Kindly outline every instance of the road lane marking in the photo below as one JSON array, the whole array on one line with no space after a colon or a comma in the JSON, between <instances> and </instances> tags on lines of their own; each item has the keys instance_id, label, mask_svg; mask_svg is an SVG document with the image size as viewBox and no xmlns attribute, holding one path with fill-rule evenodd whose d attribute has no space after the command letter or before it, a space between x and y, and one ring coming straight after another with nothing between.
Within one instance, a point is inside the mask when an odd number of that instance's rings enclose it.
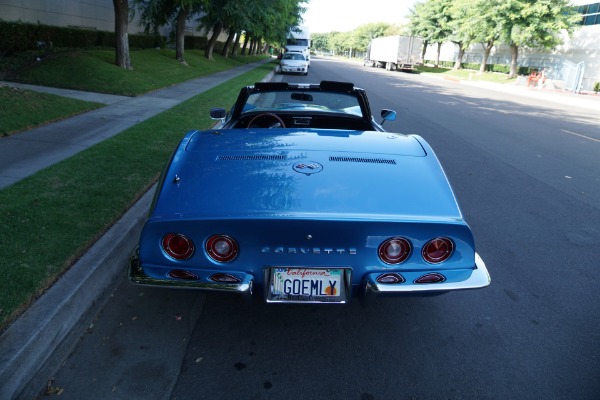
<instances>
[{"instance_id":1,"label":"road lane marking","mask_svg":"<svg viewBox=\"0 0 600 400\"><path fill-rule=\"evenodd\" d=\"M600 139L598 139L590 137L580 134L566 130L562 129L560 130L562 131L569 134L577 136L590 140L598 142L600 142Z\"/></svg>"}]
</instances>

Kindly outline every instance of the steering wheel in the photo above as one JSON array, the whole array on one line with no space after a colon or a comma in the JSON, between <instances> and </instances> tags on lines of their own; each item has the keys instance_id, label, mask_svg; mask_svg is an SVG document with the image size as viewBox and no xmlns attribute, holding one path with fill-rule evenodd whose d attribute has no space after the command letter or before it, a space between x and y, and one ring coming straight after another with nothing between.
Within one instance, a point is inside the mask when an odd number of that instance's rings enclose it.
<instances>
[{"instance_id":1,"label":"steering wheel","mask_svg":"<svg viewBox=\"0 0 600 400\"><path fill-rule=\"evenodd\" d=\"M261 118L268 118L272 119L276 121L276 123L266 126L269 128L276 128L277 123L279 123L279 127L284 128L285 128L285 126L284 122L280 117L275 114L271 113L260 113L252 118L249 122L247 126L247 129L252 127L253 122L258 119Z\"/></svg>"}]
</instances>

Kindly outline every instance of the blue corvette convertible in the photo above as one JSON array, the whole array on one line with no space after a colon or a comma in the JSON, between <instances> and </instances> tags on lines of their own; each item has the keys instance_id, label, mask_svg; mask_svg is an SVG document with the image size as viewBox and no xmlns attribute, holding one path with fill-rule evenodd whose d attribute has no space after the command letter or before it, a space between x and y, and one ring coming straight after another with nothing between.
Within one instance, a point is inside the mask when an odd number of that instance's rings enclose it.
<instances>
[{"instance_id":1,"label":"blue corvette convertible","mask_svg":"<svg viewBox=\"0 0 600 400\"><path fill-rule=\"evenodd\" d=\"M391 294L438 294L454 290L482 288L490 284L490 277L483 261L476 252L472 232L464 220L447 179L432 149L422 137L386 132L372 116L365 91L349 83L324 81L319 84L259 83L242 89L234 106L229 111L214 108L210 114L218 123L210 130L189 132L178 145L160 180L150 213L129 266L129 279L135 284L223 291L264 298L268 302L346 303L355 296L366 297ZM383 121L395 119L395 111L382 110Z\"/></svg>"}]
</instances>

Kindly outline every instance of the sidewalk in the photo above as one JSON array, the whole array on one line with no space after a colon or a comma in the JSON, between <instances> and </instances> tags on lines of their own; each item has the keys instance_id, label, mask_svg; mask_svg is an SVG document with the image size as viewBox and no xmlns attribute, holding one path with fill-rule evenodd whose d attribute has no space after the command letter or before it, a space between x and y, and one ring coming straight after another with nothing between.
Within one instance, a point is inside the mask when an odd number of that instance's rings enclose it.
<instances>
[{"instance_id":1,"label":"sidewalk","mask_svg":"<svg viewBox=\"0 0 600 400\"><path fill-rule=\"evenodd\" d=\"M118 278L124 276L126 263L139 237L153 194L151 189L74 265L16 321L0 337L0 399L30 399L36 397L67 356L95 314L100 310ZM108 104L106 107L8 137L0 139L0 189L18 181L97 143L117 134L134 125L256 67L254 63L200 78L134 98L58 89L17 85L24 88ZM270 73L264 80L272 79Z\"/></svg>"},{"instance_id":2,"label":"sidewalk","mask_svg":"<svg viewBox=\"0 0 600 400\"><path fill-rule=\"evenodd\" d=\"M518 96L542 100L552 102L557 104L573 106L582 109L600 112L600 94L577 94L572 92L556 89L532 87L527 87L526 85L506 84L501 84L482 81L477 81L461 80L460 83L463 84L511 94Z\"/></svg>"}]
</instances>

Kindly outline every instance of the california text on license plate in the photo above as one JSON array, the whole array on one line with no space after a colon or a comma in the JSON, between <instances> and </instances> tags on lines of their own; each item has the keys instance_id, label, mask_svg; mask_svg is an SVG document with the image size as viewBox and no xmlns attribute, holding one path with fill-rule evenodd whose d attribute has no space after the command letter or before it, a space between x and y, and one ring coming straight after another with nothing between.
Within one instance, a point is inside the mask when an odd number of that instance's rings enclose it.
<instances>
[{"instance_id":1,"label":"california text on license plate","mask_svg":"<svg viewBox=\"0 0 600 400\"><path fill-rule=\"evenodd\" d=\"M283 268L271 268L270 301L295 302L336 302L345 301L346 297L344 282L344 269L328 268L317 269L309 268Z\"/></svg>"}]
</instances>

